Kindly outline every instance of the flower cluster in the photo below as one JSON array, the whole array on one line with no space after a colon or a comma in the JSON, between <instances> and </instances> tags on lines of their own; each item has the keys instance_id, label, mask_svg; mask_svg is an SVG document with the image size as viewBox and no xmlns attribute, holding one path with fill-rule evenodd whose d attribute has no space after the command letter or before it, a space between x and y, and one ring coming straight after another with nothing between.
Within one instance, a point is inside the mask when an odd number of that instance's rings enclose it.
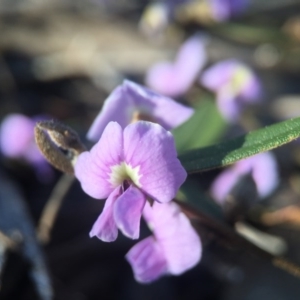
<instances>
[{"instance_id":1,"label":"flower cluster","mask_svg":"<svg viewBox=\"0 0 300 300\"><path fill-rule=\"evenodd\" d=\"M199 237L191 225L187 217L182 213L177 205L171 201L186 178L187 174L177 157L173 135L167 130L182 123L192 115L193 110L178 103L171 99L159 95L143 87L126 80L122 86L116 88L105 102L102 112L98 115L87 136L97 142L90 151L85 151L79 155L75 164L75 174L85 192L92 197L98 199L106 199L104 209L96 221L90 233L91 237L95 236L106 242L114 241L118 235L118 230L131 239L139 239L140 221L142 214L154 233L155 238L151 237L139 243L131 249L127 255L127 259L131 264L137 280L141 282L147 282L152 281L165 274L180 274L194 266L199 261L201 254L201 245ZM161 124L145 121L135 121L136 113L147 114L147 119L154 120Z\"/></svg>"}]
</instances>

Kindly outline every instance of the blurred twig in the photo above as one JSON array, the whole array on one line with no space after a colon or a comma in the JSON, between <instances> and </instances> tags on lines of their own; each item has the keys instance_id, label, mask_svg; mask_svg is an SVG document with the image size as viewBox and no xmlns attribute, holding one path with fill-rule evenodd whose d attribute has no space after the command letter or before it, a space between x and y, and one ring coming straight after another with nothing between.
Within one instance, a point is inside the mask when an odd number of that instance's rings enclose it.
<instances>
[{"instance_id":1,"label":"blurred twig","mask_svg":"<svg viewBox=\"0 0 300 300\"><path fill-rule=\"evenodd\" d=\"M74 176L65 174L63 174L60 179L57 183L52 192L44 208L40 218L39 223L37 230L37 235L39 240L43 243L47 243L50 239L50 234L59 210L62 204L64 197L68 191L70 187L74 181Z\"/></svg>"}]
</instances>

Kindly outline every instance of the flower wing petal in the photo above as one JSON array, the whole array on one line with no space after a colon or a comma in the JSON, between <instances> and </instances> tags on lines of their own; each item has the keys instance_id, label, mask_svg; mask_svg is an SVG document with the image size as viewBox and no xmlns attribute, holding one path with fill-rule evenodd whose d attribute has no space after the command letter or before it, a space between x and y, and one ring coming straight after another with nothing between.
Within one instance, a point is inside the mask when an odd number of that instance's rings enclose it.
<instances>
[{"instance_id":1,"label":"flower wing petal","mask_svg":"<svg viewBox=\"0 0 300 300\"><path fill-rule=\"evenodd\" d=\"M90 152L84 152L78 156L75 166L75 175L80 182L83 190L90 196L98 199L102 199L107 197L117 187L112 185L110 181L111 167L120 164L122 160L122 155L123 139L121 126L115 122L110 122L105 129L98 143L94 145Z\"/></svg>"},{"instance_id":2,"label":"flower wing petal","mask_svg":"<svg viewBox=\"0 0 300 300\"><path fill-rule=\"evenodd\" d=\"M146 202L146 198L144 194L137 188L131 185L117 200L114 207L114 215L115 221L118 227L122 232L126 236L130 238L135 239L139 238L140 224L140 220L144 206Z\"/></svg>"},{"instance_id":3,"label":"flower wing petal","mask_svg":"<svg viewBox=\"0 0 300 300\"><path fill-rule=\"evenodd\" d=\"M164 62L156 64L148 71L146 79L147 85L148 85L155 90L165 95L172 96L178 96L185 93L191 86L196 78L196 77L206 61L205 40L197 35L188 39L179 49L176 60L173 64L168 62Z\"/></svg>"},{"instance_id":4,"label":"flower wing petal","mask_svg":"<svg viewBox=\"0 0 300 300\"><path fill-rule=\"evenodd\" d=\"M221 173L214 181L211 187L211 192L213 197L219 204L223 204L226 199L226 198L232 189L238 181L242 174L238 172L236 172L234 168L231 167Z\"/></svg>"},{"instance_id":5,"label":"flower wing petal","mask_svg":"<svg viewBox=\"0 0 300 300\"><path fill-rule=\"evenodd\" d=\"M154 92L142 86L127 80L125 80L123 84L135 105L136 109L141 112L153 117L157 122L167 130L174 128L180 125L186 121L191 117L194 112L192 108L188 107L176 102L172 99L161 95Z\"/></svg>"},{"instance_id":6,"label":"flower wing petal","mask_svg":"<svg viewBox=\"0 0 300 300\"><path fill-rule=\"evenodd\" d=\"M188 219L175 202L161 204L156 202L151 208L148 203L145 207L143 214L150 227L153 231L157 241L161 246L164 252L164 255L168 265L168 272L174 275L178 275L195 266L200 260L202 251L202 247L200 239L198 235Z\"/></svg>"},{"instance_id":7,"label":"flower wing petal","mask_svg":"<svg viewBox=\"0 0 300 300\"><path fill-rule=\"evenodd\" d=\"M104 208L102 212L94 224L92 229L90 232L90 237L96 236L101 240L105 242L110 242L115 241L118 235L118 229L116 224L114 220L113 211L114 204L120 193L120 187L114 190L110 195L106 201Z\"/></svg>"},{"instance_id":8,"label":"flower wing petal","mask_svg":"<svg viewBox=\"0 0 300 300\"><path fill-rule=\"evenodd\" d=\"M172 134L164 129L160 125L148 122L141 121L128 125L124 131L124 157L127 164L134 168L139 166L139 172L140 176L139 181L141 190L158 202L167 202L173 199L182 183L185 181L187 174L177 158L177 155Z\"/></svg>"},{"instance_id":9,"label":"flower wing petal","mask_svg":"<svg viewBox=\"0 0 300 300\"><path fill-rule=\"evenodd\" d=\"M167 266L163 251L159 244L155 240L152 235L133 246L126 255L126 259L130 264L133 270L135 278L138 282L148 283L157 279L161 276L167 273Z\"/></svg>"},{"instance_id":10,"label":"flower wing petal","mask_svg":"<svg viewBox=\"0 0 300 300\"><path fill-rule=\"evenodd\" d=\"M126 94L126 90L122 86L118 86L120 87L115 88L108 98L104 101L103 107L94 121L87 134L87 138L92 141L98 141L102 134L106 126L110 121L114 121L118 122L123 129L127 124L129 124L132 117L133 109L133 104L129 97Z\"/></svg>"}]
</instances>

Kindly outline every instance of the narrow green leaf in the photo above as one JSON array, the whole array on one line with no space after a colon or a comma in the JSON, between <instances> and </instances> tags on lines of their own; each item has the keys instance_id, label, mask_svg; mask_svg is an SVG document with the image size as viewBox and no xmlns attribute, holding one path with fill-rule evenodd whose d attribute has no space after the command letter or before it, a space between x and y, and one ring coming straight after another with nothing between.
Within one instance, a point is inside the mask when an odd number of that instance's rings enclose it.
<instances>
[{"instance_id":1,"label":"narrow green leaf","mask_svg":"<svg viewBox=\"0 0 300 300\"><path fill-rule=\"evenodd\" d=\"M300 137L300 118L295 118L290 120L278 123L249 133L240 137L207 147L189 151L179 156L180 161L188 173L195 173L214 168L225 166L258 153L267 151L285 144L299 137Z\"/></svg>"},{"instance_id":2,"label":"narrow green leaf","mask_svg":"<svg viewBox=\"0 0 300 300\"><path fill-rule=\"evenodd\" d=\"M172 132L175 139L176 147L178 154L182 153L185 151L202 147L210 145L217 142L219 138L226 128L226 123L220 114L216 106L214 101L208 96L204 96L196 107L195 112L191 118L186 122L182 125L174 129Z\"/></svg>"}]
</instances>

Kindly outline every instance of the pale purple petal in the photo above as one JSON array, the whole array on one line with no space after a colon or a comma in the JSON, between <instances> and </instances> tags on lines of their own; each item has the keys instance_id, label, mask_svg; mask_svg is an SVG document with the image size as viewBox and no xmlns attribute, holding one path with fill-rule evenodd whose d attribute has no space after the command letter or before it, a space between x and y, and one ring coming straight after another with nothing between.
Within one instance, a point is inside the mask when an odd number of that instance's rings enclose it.
<instances>
[{"instance_id":1,"label":"pale purple petal","mask_svg":"<svg viewBox=\"0 0 300 300\"><path fill-rule=\"evenodd\" d=\"M227 2L229 1L227 0L211 0L211 5L213 18L217 21L221 22L225 21L231 17L231 13L230 8Z\"/></svg>"},{"instance_id":2,"label":"pale purple petal","mask_svg":"<svg viewBox=\"0 0 300 300\"><path fill-rule=\"evenodd\" d=\"M226 198L240 178L240 175L231 168L229 168L221 173L214 181L211 187L211 193L213 197L218 203L223 204Z\"/></svg>"},{"instance_id":3,"label":"pale purple petal","mask_svg":"<svg viewBox=\"0 0 300 300\"><path fill-rule=\"evenodd\" d=\"M115 241L118 235L118 229L115 222L113 212L115 203L120 194L120 187L118 187L110 194L105 203L104 209L94 224L92 229L90 232L90 237L94 237L95 236L99 238L101 240L105 242L110 242Z\"/></svg>"},{"instance_id":4,"label":"pale purple petal","mask_svg":"<svg viewBox=\"0 0 300 300\"><path fill-rule=\"evenodd\" d=\"M139 180L141 190L158 202L166 202L171 201L186 178L187 174L177 158L177 155L172 134L164 129L160 125L143 121L131 124L124 129L124 152L125 162L133 168L139 167L139 173L141 177Z\"/></svg>"},{"instance_id":5,"label":"pale purple petal","mask_svg":"<svg viewBox=\"0 0 300 300\"><path fill-rule=\"evenodd\" d=\"M277 164L274 155L270 152L264 152L266 153L261 153L252 157L251 157L253 165L252 170L252 175L257 187L258 192L261 198L269 196L274 190L278 185L279 181Z\"/></svg>"},{"instance_id":6,"label":"pale purple petal","mask_svg":"<svg viewBox=\"0 0 300 300\"><path fill-rule=\"evenodd\" d=\"M174 128L180 125L186 121L191 117L194 112L192 108L188 107L176 102L172 99L158 94L142 86L130 81L126 80L123 82L124 90L126 89L128 97L129 95L135 104L136 110L147 115L152 116L155 121L162 126L167 130Z\"/></svg>"},{"instance_id":7,"label":"pale purple petal","mask_svg":"<svg viewBox=\"0 0 300 300\"><path fill-rule=\"evenodd\" d=\"M178 96L185 93L192 85L207 59L206 55L204 39L197 35L188 39L180 48L174 63L164 62L159 63L150 68L146 76L145 80L148 86L161 93L168 96Z\"/></svg>"},{"instance_id":8,"label":"pale purple petal","mask_svg":"<svg viewBox=\"0 0 300 300\"><path fill-rule=\"evenodd\" d=\"M106 126L110 121L114 121L118 122L121 126L123 128L130 123L134 109L133 104L130 98L126 93L123 86L120 86L113 90L113 91L110 95L105 101L101 110L96 118L93 123L87 134L88 139L92 141L97 142L101 136Z\"/></svg>"},{"instance_id":9,"label":"pale purple petal","mask_svg":"<svg viewBox=\"0 0 300 300\"><path fill-rule=\"evenodd\" d=\"M112 171L110 167L120 164L123 160L122 150L123 146L123 136L122 129L118 123L114 122L110 122L106 127L98 143L94 145L90 152L84 152L78 156L75 166L75 175L80 182L83 190L89 195L97 199L103 199L108 197L109 195L116 187L112 184L110 176Z\"/></svg>"},{"instance_id":10,"label":"pale purple petal","mask_svg":"<svg viewBox=\"0 0 300 300\"><path fill-rule=\"evenodd\" d=\"M275 158L272 153L268 152L264 153L261 153L240 161L223 172L217 177L213 183L211 188L211 192L215 200L221 204L223 203L227 196L234 187L238 182L239 178L244 175L251 174L256 185L259 196L262 198L266 197L272 193L277 186L279 181L278 174L277 164Z\"/></svg>"},{"instance_id":11,"label":"pale purple petal","mask_svg":"<svg viewBox=\"0 0 300 300\"><path fill-rule=\"evenodd\" d=\"M6 156L14 158L22 157L28 150L28 147L35 146L34 141L34 122L29 118L23 115L19 114L10 114L2 121L0 131L0 148L2 153ZM34 153L41 157L40 153L37 151Z\"/></svg>"},{"instance_id":12,"label":"pale purple petal","mask_svg":"<svg viewBox=\"0 0 300 300\"><path fill-rule=\"evenodd\" d=\"M240 14L245 11L249 3L249 0L210 0L211 5L212 9L212 13L215 20L221 22L225 21L232 17Z\"/></svg>"},{"instance_id":13,"label":"pale purple petal","mask_svg":"<svg viewBox=\"0 0 300 300\"><path fill-rule=\"evenodd\" d=\"M219 62L215 64L203 72L200 78L200 83L205 87L213 91L217 91L231 80L231 78L234 72L238 66L239 65L238 61L237 61L233 59L229 59L231 60L227 60Z\"/></svg>"},{"instance_id":14,"label":"pale purple petal","mask_svg":"<svg viewBox=\"0 0 300 300\"><path fill-rule=\"evenodd\" d=\"M168 273L175 275L178 275L195 266L199 261L201 257L202 249L200 238L184 213L182 213L178 205L173 202L161 204L159 203L154 203L152 207L147 203L144 210L143 214L146 220L154 234L157 242L162 247L168 267Z\"/></svg>"},{"instance_id":15,"label":"pale purple petal","mask_svg":"<svg viewBox=\"0 0 300 300\"><path fill-rule=\"evenodd\" d=\"M141 215L146 202L146 198L144 194L137 188L132 185L117 199L114 208L114 218L117 225L124 235L130 238L135 239L139 237Z\"/></svg>"},{"instance_id":16,"label":"pale purple petal","mask_svg":"<svg viewBox=\"0 0 300 300\"><path fill-rule=\"evenodd\" d=\"M245 84L240 93L240 95L245 103L250 103L257 102L259 101L262 94L262 87L260 82L256 75L252 72L251 73L251 77Z\"/></svg>"},{"instance_id":17,"label":"pale purple petal","mask_svg":"<svg viewBox=\"0 0 300 300\"><path fill-rule=\"evenodd\" d=\"M226 120L229 122L233 122L237 120L243 108L243 107L239 99L231 94L230 91L223 89L217 94L217 101L216 103L219 111L224 118Z\"/></svg>"},{"instance_id":18,"label":"pale purple petal","mask_svg":"<svg viewBox=\"0 0 300 300\"><path fill-rule=\"evenodd\" d=\"M130 264L133 270L135 278L138 282L146 283L151 282L166 274L167 272L167 265L162 247L155 240L152 236L141 241L131 248L129 252L126 255L126 259Z\"/></svg>"}]
</instances>

